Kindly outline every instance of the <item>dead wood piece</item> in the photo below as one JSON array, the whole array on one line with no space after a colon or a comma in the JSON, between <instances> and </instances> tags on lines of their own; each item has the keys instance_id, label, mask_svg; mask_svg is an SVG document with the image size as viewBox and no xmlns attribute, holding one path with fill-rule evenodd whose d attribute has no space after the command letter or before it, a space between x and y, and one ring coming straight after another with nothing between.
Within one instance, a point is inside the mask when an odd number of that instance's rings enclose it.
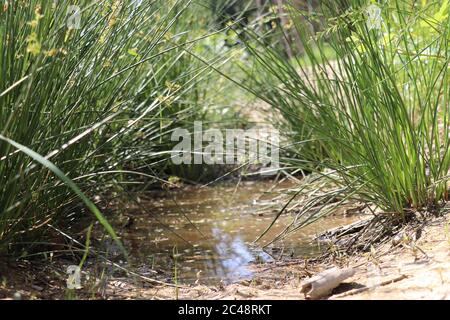
<instances>
[{"instance_id":1,"label":"dead wood piece","mask_svg":"<svg viewBox=\"0 0 450 320\"><path fill-rule=\"evenodd\" d=\"M317 299L330 295L333 289L340 285L344 280L351 277L355 274L355 270L352 268L341 269L337 268L333 268L322 272L307 280L302 283L300 292L304 294L306 298Z\"/></svg>"}]
</instances>

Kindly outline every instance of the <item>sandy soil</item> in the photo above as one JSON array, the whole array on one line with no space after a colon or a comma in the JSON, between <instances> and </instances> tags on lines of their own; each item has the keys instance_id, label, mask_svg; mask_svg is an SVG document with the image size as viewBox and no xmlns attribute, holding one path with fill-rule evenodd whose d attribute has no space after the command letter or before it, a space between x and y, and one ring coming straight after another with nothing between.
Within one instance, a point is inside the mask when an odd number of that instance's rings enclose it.
<instances>
[{"instance_id":1,"label":"sandy soil","mask_svg":"<svg viewBox=\"0 0 450 320\"><path fill-rule=\"evenodd\" d=\"M399 248L392 250L392 245L386 245L379 249L387 252L375 263L371 263L360 269L351 281L364 285L367 289L361 292L355 291L346 293L332 297L334 299L450 299L450 235L448 227L449 221L445 219L439 219L424 229L424 235L413 245L403 245Z\"/></svg>"}]
</instances>

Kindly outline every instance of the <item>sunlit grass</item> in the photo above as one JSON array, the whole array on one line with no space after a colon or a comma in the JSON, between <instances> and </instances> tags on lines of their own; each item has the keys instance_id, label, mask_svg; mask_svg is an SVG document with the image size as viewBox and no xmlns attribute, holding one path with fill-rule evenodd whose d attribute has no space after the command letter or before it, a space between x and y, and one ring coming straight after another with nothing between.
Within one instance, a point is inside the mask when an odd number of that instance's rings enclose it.
<instances>
[{"instance_id":1,"label":"sunlit grass","mask_svg":"<svg viewBox=\"0 0 450 320\"><path fill-rule=\"evenodd\" d=\"M389 1L381 6L382 20L379 26L368 25L367 2L355 1L324 3L315 15L321 17L323 24L320 34L311 33L308 24L314 19L293 8L289 8L289 14L304 47L304 56L293 61L286 59L284 52L275 46L268 46L252 32L248 45L254 56L259 70L250 89L273 107L273 113L290 144L286 165L315 172L337 189L325 193L341 199L352 199L375 205L383 211L401 217L411 211L435 210L448 198L449 144L449 82L448 67L450 58L448 44L450 18L448 12L447 2L428 1L421 4L410 1ZM300 226L315 220L319 216L332 212L324 199L311 206L307 205L296 225ZM330 55L330 47L335 54Z\"/></svg>"},{"instance_id":2,"label":"sunlit grass","mask_svg":"<svg viewBox=\"0 0 450 320\"><path fill-rule=\"evenodd\" d=\"M48 224L76 222L85 210L80 205L79 194L75 193L61 180L27 154L16 149L7 139L27 148L49 161L88 196L102 203L102 196L110 193L113 197L123 188L122 184L132 178L136 184L142 183L137 177L146 178L144 185L161 182L168 168L166 159L173 144L169 139L172 129L181 126L191 126L194 120L200 120L212 113L205 108L218 91L211 88L215 85L227 88L226 84L216 83L212 78L218 78L208 67L189 54L192 49L213 64L223 61L224 52L214 52L213 47L206 39L215 32L207 20L208 14L207 7L183 0L173 1L62 1L32 0L28 1L8 1L0 10L0 134L5 138L0 143L0 250L15 250L15 244L47 234ZM69 4L81 7L80 25L75 27L66 23L77 20L69 13ZM199 86L200 82L209 82L210 86ZM199 12L205 13L199 20Z\"/></svg>"}]
</instances>

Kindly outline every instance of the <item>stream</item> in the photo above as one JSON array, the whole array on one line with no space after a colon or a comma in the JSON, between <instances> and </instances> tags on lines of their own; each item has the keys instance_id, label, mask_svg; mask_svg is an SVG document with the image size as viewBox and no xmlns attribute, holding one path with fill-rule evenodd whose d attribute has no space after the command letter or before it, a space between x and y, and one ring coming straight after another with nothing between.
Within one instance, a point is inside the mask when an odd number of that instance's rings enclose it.
<instances>
[{"instance_id":1,"label":"stream","mask_svg":"<svg viewBox=\"0 0 450 320\"><path fill-rule=\"evenodd\" d=\"M312 237L320 232L356 221L356 217L331 216L307 227L281 242L262 250L262 245L270 240L292 221L293 217L289 215L282 215L266 236L258 243L253 243L270 224L278 211L272 205L281 204L287 198L280 199L279 195L289 188L296 187L294 182L286 181L275 185L273 181L252 182L228 183L210 187L189 187L171 191L162 197L149 200L142 200L139 208L132 210L134 224L122 235L131 251L132 262L143 275L150 270L164 270L165 274L161 279L166 281L190 284L198 283L205 284L231 283L252 278L254 272L248 267L255 263L263 263L282 258L310 256L320 251L318 244L311 242Z\"/></svg>"}]
</instances>

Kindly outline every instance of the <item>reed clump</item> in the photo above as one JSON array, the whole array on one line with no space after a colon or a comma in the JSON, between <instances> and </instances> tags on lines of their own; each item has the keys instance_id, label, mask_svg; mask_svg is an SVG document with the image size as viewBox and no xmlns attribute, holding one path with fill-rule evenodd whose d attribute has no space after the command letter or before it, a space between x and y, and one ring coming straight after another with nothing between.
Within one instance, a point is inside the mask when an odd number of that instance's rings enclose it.
<instances>
[{"instance_id":1,"label":"reed clump","mask_svg":"<svg viewBox=\"0 0 450 320\"><path fill-rule=\"evenodd\" d=\"M450 163L449 144L449 58L449 1L410 1L396 0L380 2L371 2L355 0L325 1L316 11L310 13L285 5L285 13L289 18L290 35L294 31L302 47L295 58L289 59L284 48L276 43L268 43L255 32L247 30L248 37L246 42L259 70L248 89L272 106L276 125L289 129L283 131L288 142L284 161L287 167L316 173L318 180L331 182L332 190L309 193L321 196L304 206L296 223L297 227L305 225L330 212L344 201L351 199L371 205L386 213L402 218L410 211L434 211L448 199L448 175ZM276 29L287 37L286 25Z\"/></svg>"}]
</instances>

